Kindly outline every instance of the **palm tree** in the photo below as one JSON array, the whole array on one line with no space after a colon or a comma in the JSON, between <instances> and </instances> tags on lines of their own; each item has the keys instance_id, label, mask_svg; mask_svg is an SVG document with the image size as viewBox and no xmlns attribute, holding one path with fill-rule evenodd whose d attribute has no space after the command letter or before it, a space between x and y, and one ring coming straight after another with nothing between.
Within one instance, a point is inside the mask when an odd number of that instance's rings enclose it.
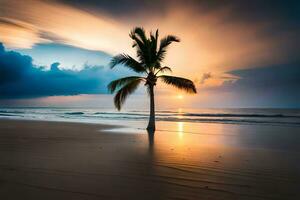
<instances>
[{"instance_id":1,"label":"palm tree","mask_svg":"<svg viewBox=\"0 0 300 200\"><path fill-rule=\"evenodd\" d=\"M196 89L194 84L191 80L175 76L163 75L162 74L167 71L172 72L171 68L166 66L162 66L162 62L166 55L167 47L173 42L180 42L179 38L173 35L169 35L161 39L158 47L158 31L157 29L154 35L151 31L149 37L146 36L144 29L140 27L136 27L131 31L129 35L133 42L132 48L136 48L137 54L137 60L126 54L120 54L111 58L110 67L113 68L118 64L122 64L126 67L135 72L145 76L129 76L112 81L108 86L109 91L113 93L117 90L114 100L115 107L120 110L127 97L137 89L140 83L144 82L144 84L147 88L148 93L150 97L150 115L147 130L153 132L155 131L155 112L154 91L158 78L164 82L177 88L184 90L189 93L196 93Z\"/></svg>"}]
</instances>

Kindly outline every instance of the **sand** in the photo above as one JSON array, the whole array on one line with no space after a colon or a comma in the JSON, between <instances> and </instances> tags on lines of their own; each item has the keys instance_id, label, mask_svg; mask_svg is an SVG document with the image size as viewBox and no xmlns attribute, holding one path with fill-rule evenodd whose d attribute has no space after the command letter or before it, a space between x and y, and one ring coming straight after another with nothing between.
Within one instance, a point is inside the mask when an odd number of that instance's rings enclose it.
<instances>
[{"instance_id":1,"label":"sand","mask_svg":"<svg viewBox=\"0 0 300 200\"><path fill-rule=\"evenodd\" d=\"M300 153L294 144L299 144L299 136L287 143L275 133L272 136L272 131L264 132L264 128L254 128L253 133L261 131L264 137L255 137L249 133L239 134L248 131L247 127L237 133L236 129L243 129L243 126L223 126L228 128L222 128L223 135L215 129L209 129L214 125L208 125L198 130L200 134L157 131L154 137L148 135L144 133L127 134L115 132L105 132L113 126L74 123L7 120L0 120L0 199L47 200L131 199L208 199L212 200L233 199L299 199L300 179ZM282 129L281 132L287 130L292 132L300 129ZM277 141L279 145L273 145L272 141ZM269 129L279 130L275 126ZM285 134L298 134L288 132Z\"/></svg>"}]
</instances>

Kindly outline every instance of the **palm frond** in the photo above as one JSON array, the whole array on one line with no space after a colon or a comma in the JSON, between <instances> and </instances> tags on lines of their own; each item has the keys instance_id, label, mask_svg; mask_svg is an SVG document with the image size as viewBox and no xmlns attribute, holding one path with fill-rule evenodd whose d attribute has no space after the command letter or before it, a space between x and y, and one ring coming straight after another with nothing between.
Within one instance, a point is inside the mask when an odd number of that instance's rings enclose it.
<instances>
[{"instance_id":1,"label":"palm frond","mask_svg":"<svg viewBox=\"0 0 300 200\"><path fill-rule=\"evenodd\" d=\"M139 60L143 65L147 66L148 60L148 50L149 48L147 47L149 43L149 42L145 34L145 33L144 29L140 27L136 27L131 31L129 35L132 39L133 40L133 44L132 47L135 48L133 47L137 48L137 56Z\"/></svg>"},{"instance_id":2,"label":"palm frond","mask_svg":"<svg viewBox=\"0 0 300 200\"><path fill-rule=\"evenodd\" d=\"M180 42L180 39L177 37L173 35L169 35L167 36L162 39L161 38L160 45L159 50L158 50L157 54L157 58L160 62L161 61L165 58L167 47L173 42Z\"/></svg>"},{"instance_id":3,"label":"palm frond","mask_svg":"<svg viewBox=\"0 0 300 200\"><path fill-rule=\"evenodd\" d=\"M169 71L167 72L172 72L172 69L169 67L165 66L160 68L159 69L155 74L156 75L159 73L163 73Z\"/></svg>"},{"instance_id":4,"label":"palm frond","mask_svg":"<svg viewBox=\"0 0 300 200\"><path fill-rule=\"evenodd\" d=\"M151 41L150 41L148 49L149 49L149 61L150 61L149 63L151 67L156 68L157 68L157 56L158 40L158 28L155 33L151 32L150 33L150 37Z\"/></svg>"},{"instance_id":5,"label":"palm frond","mask_svg":"<svg viewBox=\"0 0 300 200\"><path fill-rule=\"evenodd\" d=\"M134 35L129 36L133 39L133 43L132 47L138 47L138 49L145 49L145 44L140 38L136 37L135 33Z\"/></svg>"},{"instance_id":6,"label":"palm frond","mask_svg":"<svg viewBox=\"0 0 300 200\"><path fill-rule=\"evenodd\" d=\"M120 89L119 89L114 98L114 102L115 106L118 110L120 110L122 106L125 102L126 98L135 91L138 87L138 86L142 80L141 79L137 79L130 82L125 85Z\"/></svg>"},{"instance_id":7,"label":"palm frond","mask_svg":"<svg viewBox=\"0 0 300 200\"><path fill-rule=\"evenodd\" d=\"M143 77L135 76L128 76L130 77L126 77L115 80L110 82L107 87L110 93L116 92L114 91L122 87L127 84L131 83L133 81L140 80L144 80L144 78Z\"/></svg>"},{"instance_id":8,"label":"palm frond","mask_svg":"<svg viewBox=\"0 0 300 200\"><path fill-rule=\"evenodd\" d=\"M146 43L147 39L144 28L140 27L136 27L130 32L130 36L133 40L134 38L138 38L144 43Z\"/></svg>"},{"instance_id":9,"label":"palm frond","mask_svg":"<svg viewBox=\"0 0 300 200\"><path fill-rule=\"evenodd\" d=\"M179 77L163 75L157 77L163 80L162 81L175 87L179 89L185 90L186 92L191 93L197 93L196 88L194 84L191 80Z\"/></svg>"},{"instance_id":10,"label":"palm frond","mask_svg":"<svg viewBox=\"0 0 300 200\"><path fill-rule=\"evenodd\" d=\"M120 54L118 55L113 57L110 62L109 64L110 68L114 68L115 66L119 64L123 64L130 69L138 73L146 72L146 69L140 63L130 56L126 54Z\"/></svg>"},{"instance_id":11,"label":"palm frond","mask_svg":"<svg viewBox=\"0 0 300 200\"><path fill-rule=\"evenodd\" d=\"M156 54L157 49L158 35L158 28L155 33L154 35L151 31L150 34L150 36L153 48L153 50L154 52L152 53Z\"/></svg>"}]
</instances>

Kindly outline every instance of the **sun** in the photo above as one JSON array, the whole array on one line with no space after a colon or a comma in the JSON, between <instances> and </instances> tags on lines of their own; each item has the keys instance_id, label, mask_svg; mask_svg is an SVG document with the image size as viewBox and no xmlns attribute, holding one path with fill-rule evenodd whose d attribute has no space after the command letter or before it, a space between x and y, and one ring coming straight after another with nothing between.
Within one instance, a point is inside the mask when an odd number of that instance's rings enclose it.
<instances>
[{"instance_id":1,"label":"sun","mask_svg":"<svg viewBox=\"0 0 300 200\"><path fill-rule=\"evenodd\" d=\"M178 96L177 94L177 99L183 99L184 98L183 95L179 94Z\"/></svg>"}]
</instances>

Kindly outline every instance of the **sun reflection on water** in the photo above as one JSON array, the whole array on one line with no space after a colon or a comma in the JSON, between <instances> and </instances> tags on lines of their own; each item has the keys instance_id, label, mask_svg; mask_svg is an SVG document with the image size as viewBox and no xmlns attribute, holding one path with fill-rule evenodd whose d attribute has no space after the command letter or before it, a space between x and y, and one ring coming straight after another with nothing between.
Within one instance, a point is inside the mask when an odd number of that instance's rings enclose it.
<instances>
[{"instance_id":1,"label":"sun reflection on water","mask_svg":"<svg viewBox=\"0 0 300 200\"><path fill-rule=\"evenodd\" d=\"M177 127L177 129L179 138L182 139L184 134L184 122L177 122L178 129Z\"/></svg>"}]
</instances>

